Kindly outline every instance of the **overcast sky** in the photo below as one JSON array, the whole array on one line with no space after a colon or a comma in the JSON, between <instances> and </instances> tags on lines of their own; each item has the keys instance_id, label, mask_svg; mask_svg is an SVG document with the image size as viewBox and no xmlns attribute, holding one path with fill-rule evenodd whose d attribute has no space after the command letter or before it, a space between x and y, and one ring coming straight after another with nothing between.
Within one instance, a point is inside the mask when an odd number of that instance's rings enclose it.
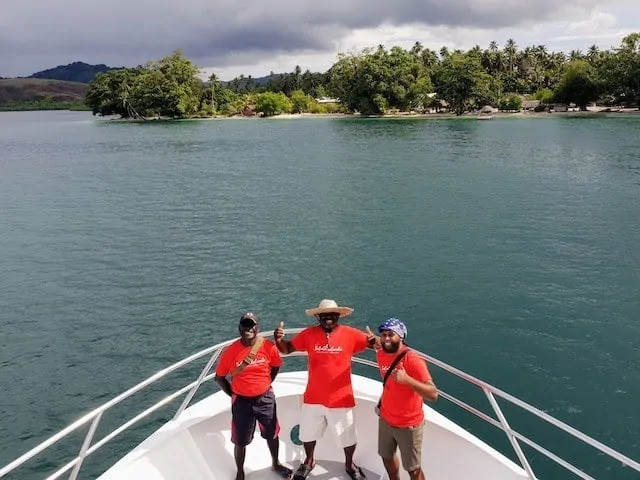
<instances>
[{"instance_id":1,"label":"overcast sky","mask_svg":"<svg viewBox=\"0 0 640 480\"><path fill-rule=\"evenodd\" d=\"M225 81L241 73L257 77L273 72L291 71L298 63L304 69L323 72L335 61L337 52L381 44L409 47L416 41L436 50L443 46L466 49L476 44L486 47L492 39L502 44L510 37L520 46L544 44L551 50L587 49L593 43L605 49L618 44L623 35L640 29L640 0L394 0L131 0L21 0L13 3L6 0L0 15L0 76L26 76L37 71L76 61L114 66L133 66L166 55L179 48L207 74L214 71Z\"/></svg>"}]
</instances>

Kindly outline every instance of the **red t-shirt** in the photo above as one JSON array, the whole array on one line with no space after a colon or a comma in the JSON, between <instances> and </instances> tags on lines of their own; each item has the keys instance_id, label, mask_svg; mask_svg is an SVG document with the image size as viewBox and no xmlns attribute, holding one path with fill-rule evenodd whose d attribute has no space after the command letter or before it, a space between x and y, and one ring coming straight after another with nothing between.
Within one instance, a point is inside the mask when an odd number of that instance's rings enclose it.
<instances>
[{"instance_id":1,"label":"red t-shirt","mask_svg":"<svg viewBox=\"0 0 640 480\"><path fill-rule=\"evenodd\" d=\"M393 426L402 428L416 426L422 423L424 419L423 404L423 398L407 385L397 383L391 374L384 387L381 402L381 417L388 423ZM408 375L420 382L429 382L431 378L426 361L410 350L400 361L393 370L404 369ZM376 354L380 374L383 378L397 354L390 354L381 349Z\"/></svg>"},{"instance_id":2,"label":"red t-shirt","mask_svg":"<svg viewBox=\"0 0 640 480\"><path fill-rule=\"evenodd\" d=\"M330 408L348 408L356 406L351 381L351 356L367 349L367 337L365 333L355 328L344 325L337 326L331 333L327 334L319 324L304 330L290 340L296 350L308 353L308 381L304 396L304 403L311 404L321 404Z\"/></svg>"},{"instance_id":3,"label":"red t-shirt","mask_svg":"<svg viewBox=\"0 0 640 480\"><path fill-rule=\"evenodd\" d=\"M273 342L265 339L250 364L245 367L239 374L233 376L231 383L231 388L234 393L238 395L251 397L260 395L266 392L271 386L271 367L278 367L282 365L282 359L277 348ZM227 347L220 357L216 371L216 375L223 377L231 374L244 360L251 350L252 346L244 346L239 339Z\"/></svg>"}]
</instances>

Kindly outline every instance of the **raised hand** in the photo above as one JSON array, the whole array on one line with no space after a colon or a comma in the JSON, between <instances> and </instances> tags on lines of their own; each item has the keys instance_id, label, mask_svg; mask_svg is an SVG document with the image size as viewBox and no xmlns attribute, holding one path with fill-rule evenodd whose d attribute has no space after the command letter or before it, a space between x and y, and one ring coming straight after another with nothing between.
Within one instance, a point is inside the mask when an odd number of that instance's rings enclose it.
<instances>
[{"instance_id":1,"label":"raised hand","mask_svg":"<svg viewBox=\"0 0 640 480\"><path fill-rule=\"evenodd\" d=\"M409 376L403 368L397 367L399 368L394 369L392 375L395 381L400 384L405 384L409 383L410 376Z\"/></svg>"},{"instance_id":2,"label":"raised hand","mask_svg":"<svg viewBox=\"0 0 640 480\"><path fill-rule=\"evenodd\" d=\"M375 335L371 330L369 326L367 324L365 332L367 336L368 339L374 338L375 336Z\"/></svg>"},{"instance_id":3,"label":"raised hand","mask_svg":"<svg viewBox=\"0 0 640 480\"><path fill-rule=\"evenodd\" d=\"M278 325L274 331L274 340L277 342L282 341L284 337L285 333L284 332L284 323L282 320Z\"/></svg>"},{"instance_id":4,"label":"raised hand","mask_svg":"<svg viewBox=\"0 0 640 480\"><path fill-rule=\"evenodd\" d=\"M379 339L370 328L367 324L365 331L365 332L367 339L367 343L369 347L369 348L373 348L375 350L379 350L381 347Z\"/></svg>"}]
</instances>

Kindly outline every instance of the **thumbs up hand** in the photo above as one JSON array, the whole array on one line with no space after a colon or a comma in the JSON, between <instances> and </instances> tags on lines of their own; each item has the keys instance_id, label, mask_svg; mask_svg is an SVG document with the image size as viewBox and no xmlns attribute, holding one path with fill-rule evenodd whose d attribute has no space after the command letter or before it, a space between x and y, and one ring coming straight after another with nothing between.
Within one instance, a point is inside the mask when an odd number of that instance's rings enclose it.
<instances>
[{"instance_id":1,"label":"thumbs up hand","mask_svg":"<svg viewBox=\"0 0 640 480\"><path fill-rule=\"evenodd\" d=\"M405 371L403 367L400 367L395 369L392 373L392 375L395 381L400 384L408 384L410 378L406 371Z\"/></svg>"},{"instance_id":2,"label":"thumbs up hand","mask_svg":"<svg viewBox=\"0 0 640 480\"><path fill-rule=\"evenodd\" d=\"M369 348L374 348L372 349L377 350L380 348L380 344L379 339L370 328L367 324L365 329L365 333L367 338L367 344Z\"/></svg>"},{"instance_id":3,"label":"thumbs up hand","mask_svg":"<svg viewBox=\"0 0 640 480\"><path fill-rule=\"evenodd\" d=\"M371 330L369 326L367 325L365 330L366 336L367 334L367 339L370 340L375 337L375 335Z\"/></svg>"},{"instance_id":4,"label":"thumbs up hand","mask_svg":"<svg viewBox=\"0 0 640 480\"><path fill-rule=\"evenodd\" d=\"M277 342L281 341L284 337L285 333L284 332L284 322L280 321L278 325L274 331L274 338L275 342Z\"/></svg>"}]
</instances>

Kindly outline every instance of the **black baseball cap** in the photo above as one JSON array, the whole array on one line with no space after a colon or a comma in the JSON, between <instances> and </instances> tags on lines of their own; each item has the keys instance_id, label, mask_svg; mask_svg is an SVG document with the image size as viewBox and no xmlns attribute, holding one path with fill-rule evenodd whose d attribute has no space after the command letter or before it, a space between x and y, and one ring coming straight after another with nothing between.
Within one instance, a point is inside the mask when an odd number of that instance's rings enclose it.
<instances>
[{"instance_id":1,"label":"black baseball cap","mask_svg":"<svg viewBox=\"0 0 640 480\"><path fill-rule=\"evenodd\" d=\"M254 314L250 312L244 313L241 317L239 324L242 327L251 328L257 326L258 322L257 321L258 317Z\"/></svg>"}]
</instances>

